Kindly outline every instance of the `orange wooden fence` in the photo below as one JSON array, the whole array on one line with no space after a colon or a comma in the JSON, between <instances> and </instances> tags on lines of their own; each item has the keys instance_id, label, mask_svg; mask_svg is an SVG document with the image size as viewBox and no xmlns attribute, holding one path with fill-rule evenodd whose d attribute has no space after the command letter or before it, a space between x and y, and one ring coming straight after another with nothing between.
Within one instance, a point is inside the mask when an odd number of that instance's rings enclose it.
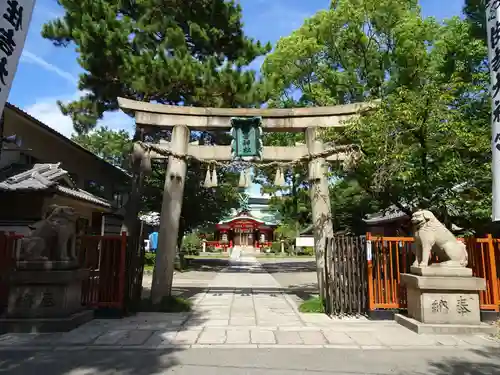
<instances>
[{"instance_id":1,"label":"orange wooden fence","mask_svg":"<svg viewBox=\"0 0 500 375\"><path fill-rule=\"evenodd\" d=\"M400 273L410 273L410 267L414 261L414 237L376 237L368 233L366 238L367 242L369 310L390 309L403 309L407 307L406 290L400 283ZM500 305L500 239L494 239L489 235L487 238L470 238L464 239L469 256L469 263L468 267L472 268L474 276L484 278L486 282L486 290L480 293L481 310L492 310L498 312Z\"/></svg>"}]
</instances>

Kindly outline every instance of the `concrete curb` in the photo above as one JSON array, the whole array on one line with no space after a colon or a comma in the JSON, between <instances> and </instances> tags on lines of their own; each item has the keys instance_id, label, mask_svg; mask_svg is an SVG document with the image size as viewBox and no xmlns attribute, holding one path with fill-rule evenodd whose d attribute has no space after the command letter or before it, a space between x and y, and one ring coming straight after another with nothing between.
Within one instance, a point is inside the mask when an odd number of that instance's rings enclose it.
<instances>
[{"instance_id":1,"label":"concrete curb","mask_svg":"<svg viewBox=\"0 0 500 375\"><path fill-rule=\"evenodd\" d=\"M215 349L321 349L354 350L369 351L378 350L405 351L409 350L416 351L422 350L457 349L466 350L482 348L500 348L500 345L462 345L458 346L446 345L433 345L426 346L422 345L414 346L376 346L336 345L331 344L317 345L295 344L199 344L185 345L165 344L154 347L146 346L96 345L46 346L16 346L0 347L0 351L68 351L91 350L118 351L158 351L170 349L184 350L191 349L204 349L208 348Z\"/></svg>"}]
</instances>

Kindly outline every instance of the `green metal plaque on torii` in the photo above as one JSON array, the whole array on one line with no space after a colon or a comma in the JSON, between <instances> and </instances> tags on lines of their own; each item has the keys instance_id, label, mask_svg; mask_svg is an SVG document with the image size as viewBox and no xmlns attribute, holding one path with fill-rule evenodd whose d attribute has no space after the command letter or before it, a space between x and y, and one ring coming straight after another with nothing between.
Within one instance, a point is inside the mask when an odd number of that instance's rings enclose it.
<instances>
[{"instance_id":1,"label":"green metal plaque on torii","mask_svg":"<svg viewBox=\"0 0 500 375\"><path fill-rule=\"evenodd\" d=\"M233 139L231 143L232 158L236 160L262 160L262 151L263 147L261 138L262 134L261 121L261 117L250 117L246 118L231 118L231 134Z\"/></svg>"}]
</instances>

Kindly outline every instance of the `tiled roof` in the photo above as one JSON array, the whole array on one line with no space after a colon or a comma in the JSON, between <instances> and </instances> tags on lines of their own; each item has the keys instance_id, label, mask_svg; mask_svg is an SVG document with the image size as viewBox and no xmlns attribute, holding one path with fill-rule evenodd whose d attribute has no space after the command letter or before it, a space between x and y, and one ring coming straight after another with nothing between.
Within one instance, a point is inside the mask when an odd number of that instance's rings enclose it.
<instances>
[{"instance_id":1,"label":"tiled roof","mask_svg":"<svg viewBox=\"0 0 500 375\"><path fill-rule=\"evenodd\" d=\"M270 226L275 226L278 224L276 220L271 216L273 215L264 215L260 218L253 215L248 212L240 212L235 215L225 218L220 221L219 221L218 225L222 225L227 224L233 221L240 220L252 220L258 222L258 223Z\"/></svg>"},{"instance_id":2,"label":"tiled roof","mask_svg":"<svg viewBox=\"0 0 500 375\"><path fill-rule=\"evenodd\" d=\"M366 224L370 224L372 225L385 223L405 218L410 219L410 217L406 214L394 206L390 206L387 210L379 212L375 214L367 215L367 218L363 219ZM451 232L458 232L464 229L452 223L451 228Z\"/></svg>"},{"instance_id":3,"label":"tiled roof","mask_svg":"<svg viewBox=\"0 0 500 375\"><path fill-rule=\"evenodd\" d=\"M379 224L405 218L409 218L408 215L403 212L394 206L391 206L385 210L381 211L377 213L368 215L363 221L367 224Z\"/></svg>"},{"instance_id":4,"label":"tiled roof","mask_svg":"<svg viewBox=\"0 0 500 375\"><path fill-rule=\"evenodd\" d=\"M70 188L61 185L57 185L56 188L57 191L65 195L85 201L109 208L111 208L111 204L104 199L94 195L82 189L78 189Z\"/></svg>"},{"instance_id":5,"label":"tiled roof","mask_svg":"<svg viewBox=\"0 0 500 375\"><path fill-rule=\"evenodd\" d=\"M68 173L64 170L59 168L59 164L36 164L29 169L13 175L0 182L0 189L5 191L28 190L45 190L57 184L57 180Z\"/></svg>"},{"instance_id":6,"label":"tiled roof","mask_svg":"<svg viewBox=\"0 0 500 375\"><path fill-rule=\"evenodd\" d=\"M223 224L231 222L237 220L253 220L262 223L264 223L264 221L257 218L253 216L247 212L242 211L235 215L226 218L221 220L218 224Z\"/></svg>"},{"instance_id":7,"label":"tiled roof","mask_svg":"<svg viewBox=\"0 0 500 375\"><path fill-rule=\"evenodd\" d=\"M70 179L67 171L61 168L59 163L55 164L43 163L45 164L36 164L25 170L0 180L0 191L38 191L52 189L62 194L108 208L112 205L104 199L96 196L84 190L76 188ZM60 183L64 181L70 186L65 186Z\"/></svg>"}]
</instances>

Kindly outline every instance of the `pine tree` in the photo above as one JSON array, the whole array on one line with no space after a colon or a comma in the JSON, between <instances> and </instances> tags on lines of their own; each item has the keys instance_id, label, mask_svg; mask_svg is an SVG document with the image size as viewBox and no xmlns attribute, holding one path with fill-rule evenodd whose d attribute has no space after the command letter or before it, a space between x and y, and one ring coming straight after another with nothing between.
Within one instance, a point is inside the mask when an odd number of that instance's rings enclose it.
<instances>
[{"instance_id":1,"label":"pine tree","mask_svg":"<svg viewBox=\"0 0 500 375\"><path fill-rule=\"evenodd\" d=\"M79 89L86 93L82 98L66 105L59 103L62 112L72 118L76 132L81 135L95 128L97 120L101 118L105 112L118 110L117 97L124 97L141 101L178 105L225 107L257 107L264 101L265 89L252 70L244 69L256 58L271 50L269 43L265 46L245 36L242 29L241 7L233 1L209 0L57 0L65 11L65 15L44 25L42 35L58 46L64 47L74 45L79 56L78 62L85 71L80 77ZM236 192L232 185L222 186L214 192L200 191L200 176L204 175L198 162L189 164L184 200L190 202L191 207L182 206L180 239L184 229L191 229L202 220L212 222L227 213L228 207L234 200ZM151 209L158 207L163 185L164 171L156 169L151 178L147 180L145 203ZM211 215L195 215L192 207L202 204ZM212 134L207 137L212 140L224 141L225 134ZM159 131L151 136L155 137L164 132Z\"/></svg>"},{"instance_id":2,"label":"pine tree","mask_svg":"<svg viewBox=\"0 0 500 375\"><path fill-rule=\"evenodd\" d=\"M474 38L486 41L487 36L486 27L485 1L485 0L465 0L465 5L463 10L467 21L471 24L471 34Z\"/></svg>"},{"instance_id":3,"label":"pine tree","mask_svg":"<svg viewBox=\"0 0 500 375\"><path fill-rule=\"evenodd\" d=\"M233 1L211 0L57 0L66 12L63 17L49 22L43 26L42 35L58 46L75 45L79 56L78 62L85 71L80 77L79 89L88 93L79 100L65 105L59 103L63 113L72 117L76 132L82 134L92 129L105 112L118 109L117 100L119 96L142 101L153 101L164 104L224 107L249 107L261 104L263 91L253 71L242 69L257 57L270 51L270 44L264 46L245 36L242 30L241 7Z\"/></svg>"}]
</instances>

